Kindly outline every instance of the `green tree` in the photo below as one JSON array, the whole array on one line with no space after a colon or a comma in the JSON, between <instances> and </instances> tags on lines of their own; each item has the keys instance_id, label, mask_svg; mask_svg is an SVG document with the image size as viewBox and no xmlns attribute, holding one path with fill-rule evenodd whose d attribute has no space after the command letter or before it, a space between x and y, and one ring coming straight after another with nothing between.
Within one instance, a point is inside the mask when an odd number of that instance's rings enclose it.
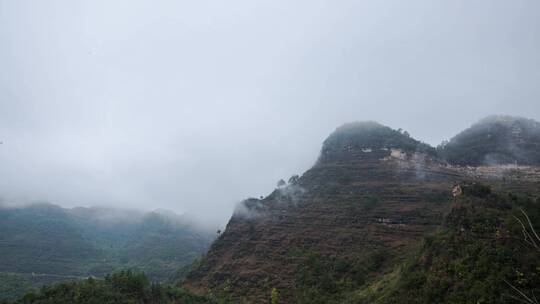
<instances>
[{"instance_id":1,"label":"green tree","mask_svg":"<svg viewBox=\"0 0 540 304\"><path fill-rule=\"evenodd\" d=\"M297 183L299 180L299 175L294 175L290 177L288 181L289 184L293 184L293 185Z\"/></svg>"},{"instance_id":2,"label":"green tree","mask_svg":"<svg viewBox=\"0 0 540 304\"><path fill-rule=\"evenodd\" d=\"M271 293L271 304L276 304L278 303L278 299L279 295L278 290L276 288L272 288Z\"/></svg>"}]
</instances>

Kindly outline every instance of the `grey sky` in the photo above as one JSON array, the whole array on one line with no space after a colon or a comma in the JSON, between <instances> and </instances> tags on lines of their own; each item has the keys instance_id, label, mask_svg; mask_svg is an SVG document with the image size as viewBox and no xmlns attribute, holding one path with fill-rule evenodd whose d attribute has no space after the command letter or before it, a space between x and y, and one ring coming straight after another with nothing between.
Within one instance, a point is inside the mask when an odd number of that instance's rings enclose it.
<instances>
[{"instance_id":1,"label":"grey sky","mask_svg":"<svg viewBox=\"0 0 540 304\"><path fill-rule=\"evenodd\" d=\"M269 194L277 180L308 169L315 160L325 137L343 122L369 119L409 131L415 137L435 145L488 114L514 114L540 120L540 1L501 0L397 1L134 1L48 1L0 0L0 141L0 196L11 203L44 200L66 206L99 205L149 209L164 208L203 215L208 220L226 221L234 204L244 197Z\"/></svg>"}]
</instances>

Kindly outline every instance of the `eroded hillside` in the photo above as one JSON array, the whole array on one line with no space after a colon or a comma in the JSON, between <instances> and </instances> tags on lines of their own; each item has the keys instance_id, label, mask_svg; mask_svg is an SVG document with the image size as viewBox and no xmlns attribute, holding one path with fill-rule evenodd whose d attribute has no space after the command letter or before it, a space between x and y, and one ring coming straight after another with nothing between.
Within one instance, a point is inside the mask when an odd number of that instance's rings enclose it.
<instances>
[{"instance_id":1,"label":"eroded hillside","mask_svg":"<svg viewBox=\"0 0 540 304\"><path fill-rule=\"evenodd\" d=\"M433 232L441 224L453 201L452 190L454 185L464 180L486 180L498 189L517 189L535 191L538 187L538 170L534 167L512 169L513 174L508 174L505 168L478 169L450 164L441 158L434 149L412 138L408 134L371 122L346 125L338 129L325 141L317 164L294 182L276 190L266 198L245 200L237 209L226 229L191 273L183 285L194 290L228 294L241 303L259 303L268 300L272 289L279 290L280 303L327 303L345 296L345 291L358 288L401 263L406 255L425 236Z\"/></svg>"},{"instance_id":2,"label":"eroded hillside","mask_svg":"<svg viewBox=\"0 0 540 304\"><path fill-rule=\"evenodd\" d=\"M280 290L283 303L295 303L312 300L310 293L304 295L306 288L322 289L300 277L303 269L313 256L325 263L339 264L343 271L329 281L345 280L354 285L360 285L385 267L399 260L408 247L439 225L451 199L451 186L461 178L452 170L440 165L432 154L416 152L416 146L422 144L405 135L382 126L370 126L368 131L361 125L356 127L359 135L347 127L347 134L341 134L340 128L325 142L320 160L295 183L277 190L262 200L250 199L238 208L223 234L214 244L199 266L188 278L186 285L199 290L229 288L237 298L252 302L264 301L273 287ZM394 136L393 140L381 141L378 133ZM398 145L402 142L407 142L404 149Z\"/></svg>"}]
</instances>

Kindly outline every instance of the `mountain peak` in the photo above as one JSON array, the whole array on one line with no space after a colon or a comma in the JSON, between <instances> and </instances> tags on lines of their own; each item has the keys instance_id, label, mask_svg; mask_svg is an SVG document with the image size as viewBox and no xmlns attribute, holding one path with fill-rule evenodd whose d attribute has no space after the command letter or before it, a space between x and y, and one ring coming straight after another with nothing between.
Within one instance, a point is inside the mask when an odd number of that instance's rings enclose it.
<instances>
[{"instance_id":1,"label":"mountain peak","mask_svg":"<svg viewBox=\"0 0 540 304\"><path fill-rule=\"evenodd\" d=\"M411 137L409 133L400 129L396 130L374 121L363 121L359 122L354 122L345 124L339 127L324 141L319 162L325 162L345 159L349 158L359 152L379 150L399 149L409 152L421 152L430 154L434 154L434 149L428 145L417 140Z\"/></svg>"},{"instance_id":2,"label":"mountain peak","mask_svg":"<svg viewBox=\"0 0 540 304\"><path fill-rule=\"evenodd\" d=\"M520 117L501 115L493 115L482 119L454 137L446 144L440 147L441 155L451 163L461 165L492 165L505 164L536 165L540 165L540 123L534 120Z\"/></svg>"}]
</instances>

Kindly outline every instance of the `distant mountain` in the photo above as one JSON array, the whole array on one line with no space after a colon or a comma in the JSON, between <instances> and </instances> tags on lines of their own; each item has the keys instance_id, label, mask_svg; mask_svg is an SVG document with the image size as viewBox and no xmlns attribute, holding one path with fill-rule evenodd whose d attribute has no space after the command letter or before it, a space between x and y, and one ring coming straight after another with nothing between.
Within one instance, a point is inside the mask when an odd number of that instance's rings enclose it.
<instances>
[{"instance_id":1,"label":"distant mountain","mask_svg":"<svg viewBox=\"0 0 540 304\"><path fill-rule=\"evenodd\" d=\"M490 185L496 192L517 191L525 196L536 197L540 194L540 167L483 168L451 166L462 162L454 161L451 150L458 143L469 143L468 136L458 135L441 152L413 138L408 133L371 122L359 122L341 126L325 140L317 163L300 177L262 199L248 199L239 205L224 231L212 245L206 255L191 271L182 285L194 291L217 293L227 292L237 303L266 303L273 292L279 294L280 303L506 303L504 280L517 284L509 268L473 270L476 265L483 267L494 261L494 267L526 266L529 276L532 256L512 260L512 250L519 250L518 242L482 251L481 246L497 246L496 229L500 228L505 238L522 238L520 233L510 235L505 226L512 218L508 208L519 206L522 202L509 200L499 213L491 199L480 199L487 207L478 215L464 216L465 227L446 224L452 219L444 216L449 213L459 217L459 199L452 197L470 189L465 184L481 182ZM493 132L483 150L465 144L458 149L478 150L477 163L462 157L464 164L483 164L486 156L513 149L500 150L495 143L508 142L505 132ZM520 155L534 156L536 142L534 122L520 123L522 137L515 142L528 153ZM460 231L470 226L482 230L478 237L490 237L481 243L475 243L472 233L465 239L459 239L436 231ZM433 235L438 240L416 255L424 239ZM531 198L528 207L537 213L539 201ZM400 268L409 273L397 278ZM467 208L473 212L476 205L473 201ZM522 288L537 288L527 282ZM414 276L417 269L423 269L418 278ZM437 253L441 260L430 260ZM414 291L413 296L406 295L409 289ZM535 216L535 224L540 225L539 218ZM496 287L500 290L488 296ZM445 249L453 251L446 255ZM501 128L507 130L505 122Z\"/></svg>"},{"instance_id":2,"label":"distant mountain","mask_svg":"<svg viewBox=\"0 0 540 304\"><path fill-rule=\"evenodd\" d=\"M452 138L449 142L442 145L439 148L440 155L450 163L460 165L470 165L475 166L482 165L505 164L532 165L540 165L540 123L533 120L519 117L505 116L490 116L480 121Z\"/></svg>"},{"instance_id":3,"label":"distant mountain","mask_svg":"<svg viewBox=\"0 0 540 304\"><path fill-rule=\"evenodd\" d=\"M172 213L156 212L145 213L134 211L97 208L80 208L66 209L50 204L38 204L20 208L0 207L0 294L5 297L19 294L29 287L35 287L45 283L83 278L90 276L102 277L109 273L123 269L133 269L145 272L151 280L166 281L180 268L189 264L204 252L214 236L211 232L199 228L187 219Z\"/></svg>"},{"instance_id":4,"label":"distant mountain","mask_svg":"<svg viewBox=\"0 0 540 304\"><path fill-rule=\"evenodd\" d=\"M0 208L0 272L40 273L70 275L85 274L88 265L84 265L80 262L105 258L105 253L94 246L89 239L85 238L81 225L64 209L57 206L45 204L40 204L22 208Z\"/></svg>"}]
</instances>

